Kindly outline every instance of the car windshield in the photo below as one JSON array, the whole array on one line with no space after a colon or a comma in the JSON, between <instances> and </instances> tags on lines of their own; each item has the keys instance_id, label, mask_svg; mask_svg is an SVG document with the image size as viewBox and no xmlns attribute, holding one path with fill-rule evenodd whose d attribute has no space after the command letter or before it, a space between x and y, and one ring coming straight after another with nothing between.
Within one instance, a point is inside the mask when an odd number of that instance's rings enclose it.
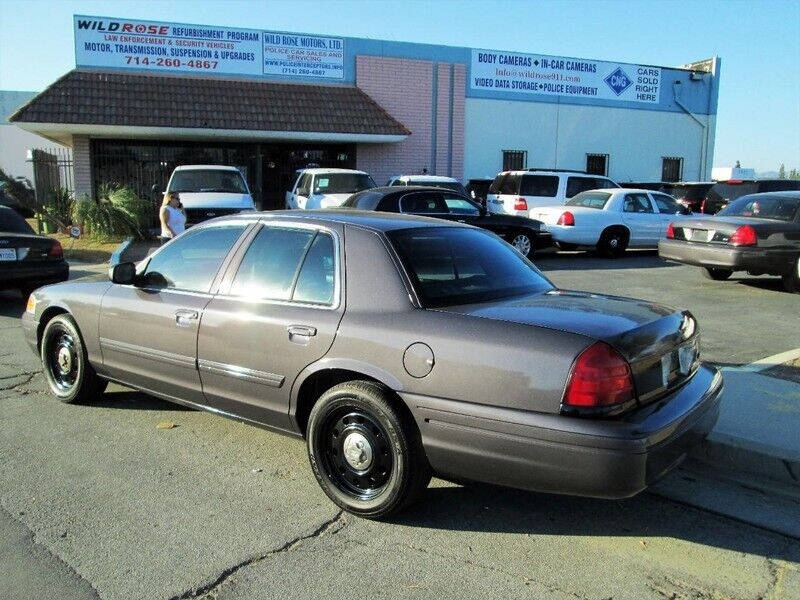
<instances>
[{"instance_id":1,"label":"car windshield","mask_svg":"<svg viewBox=\"0 0 800 600\"><path fill-rule=\"evenodd\" d=\"M603 209L611 196L611 193L599 192L582 192L565 202L565 205L599 209Z\"/></svg>"},{"instance_id":2,"label":"car windshield","mask_svg":"<svg viewBox=\"0 0 800 600\"><path fill-rule=\"evenodd\" d=\"M36 234L30 226L17 212L12 209L4 207L0 207L0 233Z\"/></svg>"},{"instance_id":3,"label":"car windshield","mask_svg":"<svg viewBox=\"0 0 800 600\"><path fill-rule=\"evenodd\" d=\"M484 302L554 289L553 285L539 272L537 268L512 247L491 233L479 229L455 227L429 227L391 231L387 233L406 269L419 296L426 307L432 308Z\"/></svg>"},{"instance_id":4,"label":"car windshield","mask_svg":"<svg viewBox=\"0 0 800 600\"><path fill-rule=\"evenodd\" d=\"M361 173L328 173L326 174L319 174L314 177L313 190L313 194L351 194L372 188L377 187L374 181L369 175Z\"/></svg>"},{"instance_id":5,"label":"car windshield","mask_svg":"<svg viewBox=\"0 0 800 600\"><path fill-rule=\"evenodd\" d=\"M194 169L175 172L169 184L168 192L211 192L247 194L247 188L241 175L238 171L217 169Z\"/></svg>"},{"instance_id":6,"label":"car windshield","mask_svg":"<svg viewBox=\"0 0 800 600\"><path fill-rule=\"evenodd\" d=\"M795 219L800 209L800 196L765 196L754 195L740 197L718 213L717 216L735 216L776 220L790 222Z\"/></svg>"}]
</instances>

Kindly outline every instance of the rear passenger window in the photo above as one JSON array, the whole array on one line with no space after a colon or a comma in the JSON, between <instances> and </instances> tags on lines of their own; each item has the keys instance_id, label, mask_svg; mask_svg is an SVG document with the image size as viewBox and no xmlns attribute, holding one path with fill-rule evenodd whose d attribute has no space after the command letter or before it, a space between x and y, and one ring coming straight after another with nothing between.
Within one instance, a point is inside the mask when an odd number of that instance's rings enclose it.
<instances>
[{"instance_id":1,"label":"rear passenger window","mask_svg":"<svg viewBox=\"0 0 800 600\"><path fill-rule=\"evenodd\" d=\"M263 299L289 300L303 259L310 246L315 235L314 230L280 228L276 227L263 227L249 247L241 263L231 286L230 294Z\"/></svg>"},{"instance_id":2,"label":"rear passenger window","mask_svg":"<svg viewBox=\"0 0 800 600\"><path fill-rule=\"evenodd\" d=\"M498 194L504 194L517 195L519 194L521 175L515 174L509 174L504 177L499 186Z\"/></svg>"},{"instance_id":3,"label":"rear passenger window","mask_svg":"<svg viewBox=\"0 0 800 600\"><path fill-rule=\"evenodd\" d=\"M555 197L557 193L559 180L557 176L531 175L523 175L519 194L523 196L532 196Z\"/></svg>"},{"instance_id":4,"label":"rear passenger window","mask_svg":"<svg viewBox=\"0 0 800 600\"><path fill-rule=\"evenodd\" d=\"M639 194L626 194L624 201L623 211L627 213L654 213L650 200L646 195L638 193Z\"/></svg>"},{"instance_id":5,"label":"rear passenger window","mask_svg":"<svg viewBox=\"0 0 800 600\"><path fill-rule=\"evenodd\" d=\"M417 193L403 196L400 200L400 210L405 213L420 214L445 214L449 212L447 205L444 200L442 194L434 193Z\"/></svg>"},{"instance_id":6,"label":"rear passenger window","mask_svg":"<svg viewBox=\"0 0 800 600\"><path fill-rule=\"evenodd\" d=\"M604 187L608 187L604 182L608 180L593 178L595 177L569 177L567 181L566 197L570 198L579 193L584 191L591 190L600 189ZM616 187L614 184L610 187Z\"/></svg>"},{"instance_id":7,"label":"rear passenger window","mask_svg":"<svg viewBox=\"0 0 800 600\"><path fill-rule=\"evenodd\" d=\"M291 300L297 302L320 304L331 304L333 300L335 277L334 246L332 236L318 232L303 262Z\"/></svg>"}]
</instances>

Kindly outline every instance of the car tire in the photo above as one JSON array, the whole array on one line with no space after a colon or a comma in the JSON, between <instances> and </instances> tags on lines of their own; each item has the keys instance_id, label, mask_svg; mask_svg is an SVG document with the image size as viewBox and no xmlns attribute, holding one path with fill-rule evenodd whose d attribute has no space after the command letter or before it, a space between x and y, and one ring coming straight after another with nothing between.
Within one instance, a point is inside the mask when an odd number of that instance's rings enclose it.
<instances>
[{"instance_id":1,"label":"car tire","mask_svg":"<svg viewBox=\"0 0 800 600\"><path fill-rule=\"evenodd\" d=\"M309 416L307 431L307 446L311 467L321 487L331 500L344 510L365 518L380 519L401 511L418 499L430 481L431 471L422 444L420 433L411 416L396 406L395 399L389 390L380 384L368 381L352 381L337 385L325 392L314 405Z\"/></svg>"},{"instance_id":2,"label":"car tire","mask_svg":"<svg viewBox=\"0 0 800 600\"><path fill-rule=\"evenodd\" d=\"M733 271L728 269L712 268L701 267L701 271L704 277L712 280L719 281L723 281L728 279L732 275Z\"/></svg>"},{"instance_id":3,"label":"car tire","mask_svg":"<svg viewBox=\"0 0 800 600\"><path fill-rule=\"evenodd\" d=\"M532 257L535 251L535 242L531 235L526 231L521 230L514 233L511 237L511 245L521 254L527 258Z\"/></svg>"},{"instance_id":4,"label":"car tire","mask_svg":"<svg viewBox=\"0 0 800 600\"><path fill-rule=\"evenodd\" d=\"M783 275L782 279L784 287L788 292L795 293L800 293L800 255L795 260L790 271Z\"/></svg>"},{"instance_id":5,"label":"car tire","mask_svg":"<svg viewBox=\"0 0 800 600\"><path fill-rule=\"evenodd\" d=\"M616 258L622 255L626 250L628 243L628 234L624 229L618 228L611 228L604 231L601 235L597 245L597 250L600 255L609 258Z\"/></svg>"},{"instance_id":6,"label":"car tire","mask_svg":"<svg viewBox=\"0 0 800 600\"><path fill-rule=\"evenodd\" d=\"M98 398L104 391L108 383L105 379L99 377L88 361L86 349L75 321L68 314L61 314L50 320L43 331L41 342L41 357L45 378L51 392L63 403L87 402Z\"/></svg>"}]
</instances>

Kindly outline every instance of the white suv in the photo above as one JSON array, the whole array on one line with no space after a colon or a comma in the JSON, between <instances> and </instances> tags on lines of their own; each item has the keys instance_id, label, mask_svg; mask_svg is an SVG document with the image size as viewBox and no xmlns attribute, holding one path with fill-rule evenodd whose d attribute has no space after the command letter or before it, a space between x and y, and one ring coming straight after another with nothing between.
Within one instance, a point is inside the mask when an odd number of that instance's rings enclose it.
<instances>
[{"instance_id":1,"label":"white suv","mask_svg":"<svg viewBox=\"0 0 800 600\"><path fill-rule=\"evenodd\" d=\"M584 191L603 188L619 188L618 184L607 178L576 171L531 169L520 171L507 171L499 173L491 184L487 197L487 208L489 212L528 216L531 208L545 206L560 205L577 194Z\"/></svg>"},{"instance_id":2,"label":"white suv","mask_svg":"<svg viewBox=\"0 0 800 600\"><path fill-rule=\"evenodd\" d=\"M287 209L313 209L333 207L339 206L353 194L370 188L377 187L370 175L362 171L344 169L324 168L310 168L300 170L292 190L286 193L285 201Z\"/></svg>"}]
</instances>

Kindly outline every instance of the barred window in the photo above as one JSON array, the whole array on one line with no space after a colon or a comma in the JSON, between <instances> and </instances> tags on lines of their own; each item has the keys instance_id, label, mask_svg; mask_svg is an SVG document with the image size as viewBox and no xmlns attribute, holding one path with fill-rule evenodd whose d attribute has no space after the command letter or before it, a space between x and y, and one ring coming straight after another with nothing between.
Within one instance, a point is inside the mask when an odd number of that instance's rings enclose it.
<instances>
[{"instance_id":1,"label":"barred window","mask_svg":"<svg viewBox=\"0 0 800 600\"><path fill-rule=\"evenodd\" d=\"M607 176L608 174L608 154L586 154L586 172L589 174Z\"/></svg>"},{"instance_id":2,"label":"barred window","mask_svg":"<svg viewBox=\"0 0 800 600\"><path fill-rule=\"evenodd\" d=\"M662 157L662 175L661 180L667 182L681 181L682 175L683 157Z\"/></svg>"},{"instance_id":3,"label":"barred window","mask_svg":"<svg viewBox=\"0 0 800 600\"><path fill-rule=\"evenodd\" d=\"M503 158L503 171L507 171L522 170L526 168L527 160L527 151L519 150L502 150Z\"/></svg>"}]
</instances>

